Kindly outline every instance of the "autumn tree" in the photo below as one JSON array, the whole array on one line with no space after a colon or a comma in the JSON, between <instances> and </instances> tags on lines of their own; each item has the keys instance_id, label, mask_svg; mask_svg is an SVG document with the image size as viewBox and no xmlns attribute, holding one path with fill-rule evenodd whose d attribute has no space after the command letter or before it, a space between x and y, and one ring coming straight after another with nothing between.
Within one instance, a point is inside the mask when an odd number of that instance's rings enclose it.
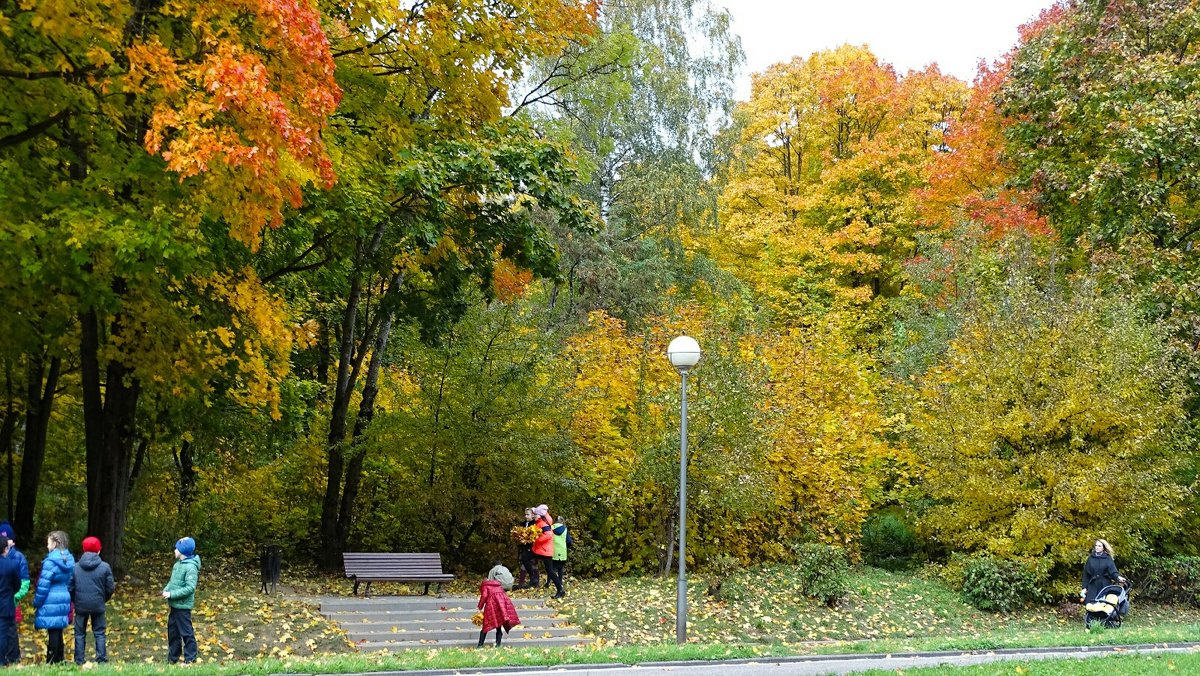
<instances>
[{"instance_id":1,"label":"autumn tree","mask_svg":"<svg viewBox=\"0 0 1200 676\"><path fill-rule=\"evenodd\" d=\"M1105 2L1085 1L1057 5L1057 13L1015 51L1010 78L999 92L999 110L1013 122L1006 129L1007 153L1017 168L1019 185L1037 192L1037 206L1064 240L1085 252L1112 247L1123 258L1142 261L1141 278L1156 289L1153 301L1160 316L1171 324L1176 337L1193 348L1200 343L1200 280L1193 251L1200 228L1196 206L1200 191L1195 109L1197 98L1196 66L1200 15L1192 3L1169 0ZM1142 256L1145 242L1162 254Z\"/></svg>"},{"instance_id":2,"label":"autumn tree","mask_svg":"<svg viewBox=\"0 0 1200 676\"><path fill-rule=\"evenodd\" d=\"M901 286L900 263L911 254L918 225L911 198L913 191L926 183L927 164L943 143L941 132L963 104L966 87L932 68L901 77L864 47L845 46L773 66L755 78L751 100L737 109L738 124L728 132L736 135L730 153L720 205L720 227L708 248L723 265L748 281L786 322L811 322L835 308L867 308L875 298L894 296Z\"/></svg>"},{"instance_id":3,"label":"autumn tree","mask_svg":"<svg viewBox=\"0 0 1200 676\"><path fill-rule=\"evenodd\" d=\"M51 297L62 297L74 315L86 438L89 531L103 539L117 567L121 566L123 533L134 452L150 399L166 400L183 390L204 392L213 375L248 368L238 379L239 401L271 409L279 363L285 365L287 334L253 271L227 268L212 252L230 243L253 250L264 227L280 224L285 206L298 204L303 184L329 185L334 178L321 133L341 94L333 81L333 62L316 8L308 3L241 2L223 7L197 2L145 5L98 0L84 5L56 3L4 7L0 43L0 120L0 192L6 205L0 235L19 272L6 283L6 309L23 294L42 289ZM223 307L213 316L199 307Z\"/></svg>"},{"instance_id":4,"label":"autumn tree","mask_svg":"<svg viewBox=\"0 0 1200 676\"><path fill-rule=\"evenodd\" d=\"M914 412L917 451L929 466L925 487L934 503L922 521L930 537L960 551L985 552L1001 557L1048 557L1053 563L1074 566L1089 540L1100 534L1130 551L1145 551L1151 539L1172 529L1178 520L1184 489L1173 476L1185 395L1177 357L1167 345L1163 331L1147 321L1130 299L1118 293L1104 293L1086 277L1064 286L1030 276L1030 268L1017 268L1001 292L990 296L970 312L942 362L927 371L920 379L920 404Z\"/></svg>"},{"instance_id":5,"label":"autumn tree","mask_svg":"<svg viewBox=\"0 0 1200 676\"><path fill-rule=\"evenodd\" d=\"M1197 92L1195 69L1199 57L1200 13L1195 4L1181 0L1083 0L1062 6L1057 16L1015 51L1008 80L999 91L1001 112L1013 122L1005 129L1021 183L1039 191L1039 206L1068 240L1115 243L1135 234L1148 235L1159 248L1188 248L1200 230L1195 207L1200 189L1200 149L1195 131Z\"/></svg>"},{"instance_id":6,"label":"autumn tree","mask_svg":"<svg viewBox=\"0 0 1200 676\"><path fill-rule=\"evenodd\" d=\"M552 57L536 60L517 92L513 114L533 118L549 134L570 144L579 156L584 181L579 194L599 207L603 226L595 237L580 238L554 230L562 256L562 279L551 298L566 321L581 322L596 309L636 324L641 317L658 313L671 288L687 283L688 271L680 240L684 231L712 218L713 190L706 176L713 162L710 130L723 122L732 106L733 78L742 57L740 43L731 30L729 13L704 0L635 1L601 4L595 34Z\"/></svg>"},{"instance_id":7,"label":"autumn tree","mask_svg":"<svg viewBox=\"0 0 1200 676\"><path fill-rule=\"evenodd\" d=\"M466 314L445 331L435 345L421 339L416 325L405 326L392 347L397 355L380 392L377 418L363 443L371 452L364 469L360 509L373 523L427 523L426 528L381 532L375 527L356 533L355 540L368 548L434 549L455 564L496 558L498 545L511 552L508 530L521 516L521 506L542 503L554 505L556 514L564 509L572 492L565 474L575 451L566 432L565 384L552 372L560 337L547 330L544 305L523 302L518 296L486 303L477 291ZM581 511L567 508L570 518Z\"/></svg>"},{"instance_id":8,"label":"autumn tree","mask_svg":"<svg viewBox=\"0 0 1200 676\"><path fill-rule=\"evenodd\" d=\"M868 361L855 354L842 331L834 327L760 334L746 340L746 345L755 351L767 370L769 387L759 401L771 421L766 458L776 503L760 512L764 527L774 534L770 545L773 558L786 559L788 542L817 541L853 549L859 538L862 525L871 510L917 480L920 464L906 448L889 439L903 418L887 416L881 400L885 385Z\"/></svg>"},{"instance_id":9,"label":"autumn tree","mask_svg":"<svg viewBox=\"0 0 1200 676\"><path fill-rule=\"evenodd\" d=\"M593 3L519 1L486 2L470 8L447 2L361 5L332 14L330 30L339 81L349 94L328 132L341 182L330 194L313 197L268 244L260 269L316 327L316 340L299 360L322 388L312 405L328 408L325 483L319 529L328 546L320 551L326 566L337 565L352 527L367 449L361 443L373 420L393 330L411 320L419 322L429 340L467 309L466 293L471 287L490 289L493 268L502 259L541 275L554 274L558 263L538 214L560 219L566 229L588 229L588 208L568 190L576 179L570 156L563 146L543 138L525 121L503 118L510 86L533 56L553 54L590 33L596 9Z\"/></svg>"},{"instance_id":10,"label":"autumn tree","mask_svg":"<svg viewBox=\"0 0 1200 676\"><path fill-rule=\"evenodd\" d=\"M748 513L769 502L770 482L764 470L764 413L757 406L762 384L760 367L740 349L737 333L698 307L649 323L645 333L628 330L626 323L596 311L589 319L588 329L571 338L564 357L573 375L567 395L571 407L570 434L579 452L566 471L592 500L588 528L597 546L591 567L597 572L670 571L676 545L679 454L678 418L679 378L664 357L668 340L684 332L695 335L705 347L704 365L689 376L689 555L699 561L723 552L748 560L758 559L763 534L744 529Z\"/></svg>"}]
</instances>

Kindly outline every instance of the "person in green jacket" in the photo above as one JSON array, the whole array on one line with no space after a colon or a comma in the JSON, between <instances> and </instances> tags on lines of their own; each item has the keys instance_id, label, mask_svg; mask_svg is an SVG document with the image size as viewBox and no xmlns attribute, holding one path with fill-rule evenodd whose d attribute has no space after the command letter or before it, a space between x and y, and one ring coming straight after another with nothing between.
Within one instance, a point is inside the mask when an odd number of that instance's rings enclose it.
<instances>
[{"instance_id":1,"label":"person in green jacket","mask_svg":"<svg viewBox=\"0 0 1200 676\"><path fill-rule=\"evenodd\" d=\"M558 584L557 593L551 598L558 599L566 595L563 588L564 573L569 546L573 546L573 538L569 533L563 517L559 516L552 530L554 551L552 561Z\"/></svg>"},{"instance_id":2,"label":"person in green jacket","mask_svg":"<svg viewBox=\"0 0 1200 676\"><path fill-rule=\"evenodd\" d=\"M194 663L198 653L191 617L191 611L194 606L199 571L201 566L200 557L195 553L196 543L192 537L183 537L175 543L174 555L176 559L169 582L162 592L162 598L167 599L170 608L167 626L169 663L176 664L182 655L185 664Z\"/></svg>"}]
</instances>

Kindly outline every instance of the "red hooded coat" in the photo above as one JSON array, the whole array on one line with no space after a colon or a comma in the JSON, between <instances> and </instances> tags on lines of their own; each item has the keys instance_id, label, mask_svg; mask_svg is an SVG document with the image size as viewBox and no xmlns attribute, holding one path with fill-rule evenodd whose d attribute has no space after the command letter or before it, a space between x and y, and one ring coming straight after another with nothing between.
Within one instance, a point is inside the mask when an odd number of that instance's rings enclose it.
<instances>
[{"instance_id":1,"label":"red hooded coat","mask_svg":"<svg viewBox=\"0 0 1200 676\"><path fill-rule=\"evenodd\" d=\"M483 621L482 630L487 633L502 626L506 632L521 623L514 606L498 581L494 580L485 580L480 587L480 597L477 608L483 612Z\"/></svg>"}]
</instances>

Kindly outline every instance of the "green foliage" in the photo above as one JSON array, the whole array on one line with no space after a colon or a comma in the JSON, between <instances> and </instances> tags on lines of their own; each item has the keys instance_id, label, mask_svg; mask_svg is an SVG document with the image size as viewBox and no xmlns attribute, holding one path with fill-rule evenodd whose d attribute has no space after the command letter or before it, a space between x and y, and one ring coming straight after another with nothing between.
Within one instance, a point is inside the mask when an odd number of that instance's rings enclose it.
<instances>
[{"instance_id":1,"label":"green foliage","mask_svg":"<svg viewBox=\"0 0 1200 676\"><path fill-rule=\"evenodd\" d=\"M1039 587L1043 580L1037 566L1018 561L1006 561L983 555L969 560L963 567L961 594L964 601L980 610L1002 612L1010 612L1036 601L1046 600Z\"/></svg>"},{"instance_id":2,"label":"green foliage","mask_svg":"<svg viewBox=\"0 0 1200 676\"><path fill-rule=\"evenodd\" d=\"M918 563L917 556L920 548L915 531L901 516L887 512L873 514L863 525L860 545L865 563L889 570L908 570Z\"/></svg>"},{"instance_id":3,"label":"green foliage","mask_svg":"<svg viewBox=\"0 0 1200 676\"><path fill-rule=\"evenodd\" d=\"M1131 561L1122 572L1132 581L1138 597L1166 603L1184 604L1200 608L1200 557L1178 556L1174 557L1145 557Z\"/></svg>"},{"instance_id":4,"label":"green foliage","mask_svg":"<svg viewBox=\"0 0 1200 676\"><path fill-rule=\"evenodd\" d=\"M567 412L563 406L563 386L547 371L556 339L535 329L543 319L534 306L475 301L462 319L434 346L420 340L414 327L399 337L393 349L399 367L392 368L380 397L378 416L368 438L358 525L350 537L354 547L366 551L443 551L449 564L483 568L495 558L511 559L510 527L522 518L522 507L547 502L555 515L564 515L577 538L584 539L588 527L584 518L576 519L575 499L563 473L569 458L570 443L564 432ZM423 524L418 528L405 528L404 524Z\"/></svg>"},{"instance_id":5,"label":"green foliage","mask_svg":"<svg viewBox=\"0 0 1200 676\"><path fill-rule=\"evenodd\" d=\"M1029 38L1015 53L1008 82L1001 88L1000 111L1011 120L1005 133L1022 182L1035 188L1053 226L1069 240L1118 242L1138 234L1151 237L1159 248L1190 248L1198 233L1200 194L1200 144L1195 115L1200 86L1196 71L1200 48L1195 38L1200 28L1200 11L1194 3L1177 0L1146 0L1137 2L1085 0L1061 5L1028 34Z\"/></svg>"},{"instance_id":6,"label":"green foliage","mask_svg":"<svg viewBox=\"0 0 1200 676\"><path fill-rule=\"evenodd\" d=\"M802 593L832 607L845 597L849 588L849 561L845 550L834 546L812 543L795 545L792 550Z\"/></svg>"}]
</instances>

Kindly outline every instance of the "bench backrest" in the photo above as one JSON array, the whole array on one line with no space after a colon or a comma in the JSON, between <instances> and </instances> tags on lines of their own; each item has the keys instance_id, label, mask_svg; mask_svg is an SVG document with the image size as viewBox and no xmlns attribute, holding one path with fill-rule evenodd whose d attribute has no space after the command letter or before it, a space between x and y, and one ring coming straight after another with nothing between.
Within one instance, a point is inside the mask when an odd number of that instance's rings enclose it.
<instances>
[{"instance_id":1,"label":"bench backrest","mask_svg":"<svg viewBox=\"0 0 1200 676\"><path fill-rule=\"evenodd\" d=\"M440 553L343 553L345 571L347 575L367 576L374 574L405 575L440 574L442 570Z\"/></svg>"}]
</instances>

